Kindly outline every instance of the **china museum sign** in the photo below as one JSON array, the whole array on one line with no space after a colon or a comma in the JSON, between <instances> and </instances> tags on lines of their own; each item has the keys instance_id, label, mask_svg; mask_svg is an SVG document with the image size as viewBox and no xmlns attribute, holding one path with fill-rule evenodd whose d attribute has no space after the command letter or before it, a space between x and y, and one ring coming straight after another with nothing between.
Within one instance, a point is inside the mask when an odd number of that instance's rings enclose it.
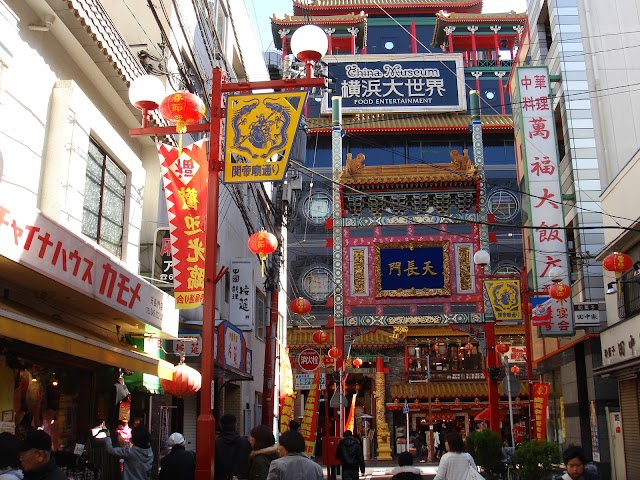
<instances>
[{"instance_id":1,"label":"china museum sign","mask_svg":"<svg viewBox=\"0 0 640 480\"><path fill-rule=\"evenodd\" d=\"M394 113L447 112L466 110L466 97L464 85L464 70L462 56L458 54L410 54L401 57L386 55L360 55L338 56L327 60L329 73L335 85L335 93L342 97L342 112L347 113L375 113L379 112ZM332 113L326 98L322 107L322 113Z\"/></svg>"}]
</instances>

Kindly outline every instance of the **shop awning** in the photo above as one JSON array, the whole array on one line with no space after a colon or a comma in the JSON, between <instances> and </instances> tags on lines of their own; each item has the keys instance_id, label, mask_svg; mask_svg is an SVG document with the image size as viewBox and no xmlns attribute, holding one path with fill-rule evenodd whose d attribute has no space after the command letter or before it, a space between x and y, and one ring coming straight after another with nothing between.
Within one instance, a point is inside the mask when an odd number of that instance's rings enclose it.
<instances>
[{"instance_id":1,"label":"shop awning","mask_svg":"<svg viewBox=\"0 0 640 480\"><path fill-rule=\"evenodd\" d=\"M172 379L173 364L164 360L139 352L131 350L119 344L112 343L66 324L57 324L47 319L44 314L37 312L26 312L0 301L0 335L24 342L103 364L149 374L168 379ZM118 341L115 334L114 341Z\"/></svg>"}]
</instances>

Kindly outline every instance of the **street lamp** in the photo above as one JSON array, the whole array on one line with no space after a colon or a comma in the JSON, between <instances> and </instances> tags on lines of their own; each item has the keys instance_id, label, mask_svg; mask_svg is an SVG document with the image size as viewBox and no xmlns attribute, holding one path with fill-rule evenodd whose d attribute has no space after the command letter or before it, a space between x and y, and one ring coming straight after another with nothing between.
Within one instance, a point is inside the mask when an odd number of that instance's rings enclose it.
<instances>
[{"instance_id":1,"label":"street lamp","mask_svg":"<svg viewBox=\"0 0 640 480\"><path fill-rule=\"evenodd\" d=\"M488 391L489 411L490 429L499 434L500 434L500 423L499 402L497 380L495 373L498 369L498 363L495 348L495 323L487 320L485 315L484 322L486 357ZM484 271L490 262L490 255L488 251L484 250L478 250L474 255L474 262L477 266L482 267L482 276L484 276ZM483 288L483 300L484 298L484 286Z\"/></svg>"},{"instance_id":2,"label":"street lamp","mask_svg":"<svg viewBox=\"0 0 640 480\"><path fill-rule=\"evenodd\" d=\"M200 408L196 426L196 440L197 444L195 476L195 480L209 480L213 478L215 459L215 420L213 412L214 359L213 355L216 296L216 284L224 274L224 267L219 272L216 265L218 234L219 188L220 173L223 169L223 160L221 139L223 132L224 104L224 94L234 92L249 92L255 90L281 90L307 88L326 88L326 80L322 78L312 78L312 63L321 59L326 52L328 43L325 36L324 42L321 41L318 30L324 35L320 28L308 25L294 33L296 48L306 67L306 78L269 81L230 83L224 81L222 71L218 68L213 68L210 113L211 122L187 125L185 132L189 134L196 133L209 132L207 215L205 243L205 278L202 329L203 346L201 356L202 388L200 392ZM130 100L135 107L142 111L142 128L130 129L129 136L147 136L176 134L176 127L148 127L148 113L159 106L157 82L144 75L144 80L137 79L133 82L130 92Z\"/></svg>"}]
</instances>

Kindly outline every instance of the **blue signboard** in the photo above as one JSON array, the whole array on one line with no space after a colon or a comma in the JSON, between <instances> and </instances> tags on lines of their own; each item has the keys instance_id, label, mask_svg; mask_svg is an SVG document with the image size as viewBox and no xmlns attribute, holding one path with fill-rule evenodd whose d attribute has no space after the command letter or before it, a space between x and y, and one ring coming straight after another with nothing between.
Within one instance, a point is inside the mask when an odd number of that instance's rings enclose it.
<instances>
[{"instance_id":1,"label":"blue signboard","mask_svg":"<svg viewBox=\"0 0 640 480\"><path fill-rule=\"evenodd\" d=\"M466 100L463 62L461 54L412 54L403 56L375 55L337 56L327 60L330 78L334 79L335 94L342 97L342 113L405 113L466 111ZM322 113L331 113L331 103L324 99L322 106Z\"/></svg>"},{"instance_id":2,"label":"blue signboard","mask_svg":"<svg viewBox=\"0 0 640 480\"><path fill-rule=\"evenodd\" d=\"M380 244L375 246L377 276L376 295L383 297L406 297L450 295L450 270L449 265L448 242L402 242L400 243Z\"/></svg>"}]
</instances>

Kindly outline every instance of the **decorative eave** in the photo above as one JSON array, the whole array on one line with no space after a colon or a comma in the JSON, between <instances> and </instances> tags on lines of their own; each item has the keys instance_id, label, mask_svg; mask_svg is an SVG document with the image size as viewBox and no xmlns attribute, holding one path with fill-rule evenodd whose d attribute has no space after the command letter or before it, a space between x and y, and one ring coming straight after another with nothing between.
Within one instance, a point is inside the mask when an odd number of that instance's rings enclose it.
<instances>
[{"instance_id":1,"label":"decorative eave","mask_svg":"<svg viewBox=\"0 0 640 480\"><path fill-rule=\"evenodd\" d=\"M479 175L476 168L468 157L461 155L454 149L451 156L457 158L450 163L439 164L402 165L364 166L354 172L349 166L349 157L347 161L347 165L342 171L338 180L339 184L361 187L377 188L401 184L404 188L419 187L436 187L475 186L479 179Z\"/></svg>"},{"instance_id":2,"label":"decorative eave","mask_svg":"<svg viewBox=\"0 0 640 480\"><path fill-rule=\"evenodd\" d=\"M417 383L411 384L405 383L391 384L390 389L391 397L399 399L426 398L430 396L434 398L480 398L488 396L488 385L486 381L459 381L454 380L446 382ZM528 397L528 383L522 380L519 396L524 397ZM501 384L498 384L498 391L501 396L507 395L502 388ZM456 374L455 370L446 373Z\"/></svg>"},{"instance_id":3,"label":"decorative eave","mask_svg":"<svg viewBox=\"0 0 640 480\"><path fill-rule=\"evenodd\" d=\"M147 73L137 56L133 52L112 21L99 0L67 0L59 3L54 11L90 56L105 77L121 97L126 104L130 104L128 97L128 89L132 81L138 77ZM155 124L164 126L169 125L156 110L149 113ZM131 104L131 110L139 113Z\"/></svg>"},{"instance_id":4,"label":"decorative eave","mask_svg":"<svg viewBox=\"0 0 640 480\"><path fill-rule=\"evenodd\" d=\"M282 51L282 39L278 30L285 29L291 30L287 35L288 39L299 28L307 24L312 24L322 28L332 28L336 29L336 34L352 35L348 32L348 28L355 27L359 30L356 36L356 47L360 49L366 47L367 29L367 16L363 11L358 14L352 13L335 15L317 16L295 16L285 15L284 18L277 18L274 14L271 18L271 29L275 48Z\"/></svg>"},{"instance_id":5,"label":"decorative eave","mask_svg":"<svg viewBox=\"0 0 640 480\"><path fill-rule=\"evenodd\" d=\"M456 26L467 25L495 25L511 27L521 25L525 25L527 21L527 13L517 13L514 11L503 13L494 13L482 14L441 11L436 14L436 23L432 40L431 45L438 46L444 43L446 39L444 28L452 25ZM505 36L517 37L518 33L512 28L510 28L500 32L500 37L507 37Z\"/></svg>"},{"instance_id":6,"label":"decorative eave","mask_svg":"<svg viewBox=\"0 0 640 480\"><path fill-rule=\"evenodd\" d=\"M342 126L344 130L351 133L366 134L410 134L433 133L467 133L472 122L471 116L452 113L415 115L409 114L382 114L358 114L351 117L343 117ZM483 115L481 119L484 132L508 132L513 130L513 121L511 116L503 115ZM331 131L331 117L307 118L307 120L311 133L330 135Z\"/></svg>"},{"instance_id":7,"label":"decorative eave","mask_svg":"<svg viewBox=\"0 0 640 480\"><path fill-rule=\"evenodd\" d=\"M448 11L477 13L481 13L483 0L313 0L310 4L303 0L293 0L294 14L303 16L308 14L317 15L329 15L344 11L363 11L369 15L376 16L420 14L420 15L433 14L443 9Z\"/></svg>"},{"instance_id":8,"label":"decorative eave","mask_svg":"<svg viewBox=\"0 0 640 480\"><path fill-rule=\"evenodd\" d=\"M330 348L334 343L333 329L326 329L325 331L328 335L328 341L323 345L319 345L314 343L312 337L317 330L315 329L303 329L293 328L288 330L287 335L287 342L289 347L293 349L307 348L326 349ZM389 348L399 346L398 340L393 338L392 334L381 329L376 330L357 337L353 344L352 349L377 348Z\"/></svg>"}]
</instances>

